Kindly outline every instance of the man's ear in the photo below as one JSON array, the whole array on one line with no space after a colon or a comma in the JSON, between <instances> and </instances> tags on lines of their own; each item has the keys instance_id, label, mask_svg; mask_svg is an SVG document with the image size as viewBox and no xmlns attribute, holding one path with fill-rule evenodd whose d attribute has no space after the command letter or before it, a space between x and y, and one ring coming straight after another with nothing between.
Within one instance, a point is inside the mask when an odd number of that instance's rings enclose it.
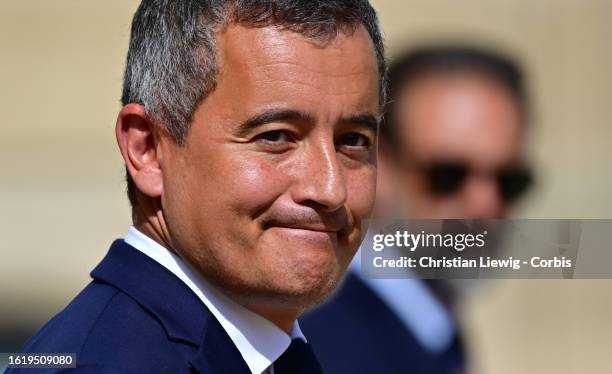
<instances>
[{"instance_id":1,"label":"man's ear","mask_svg":"<svg viewBox=\"0 0 612 374\"><path fill-rule=\"evenodd\" d=\"M143 105L131 103L123 107L119 113L116 124L116 135L117 141L128 171L136 186L139 191L148 196L154 198L161 197L163 190L163 182L161 164L161 147L158 147L158 138L155 125L146 113Z\"/></svg>"}]
</instances>

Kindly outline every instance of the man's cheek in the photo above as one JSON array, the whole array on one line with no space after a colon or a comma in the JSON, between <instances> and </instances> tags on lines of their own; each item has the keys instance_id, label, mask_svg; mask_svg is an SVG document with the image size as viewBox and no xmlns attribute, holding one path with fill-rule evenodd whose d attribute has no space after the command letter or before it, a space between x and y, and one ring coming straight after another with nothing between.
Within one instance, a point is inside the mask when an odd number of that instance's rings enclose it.
<instances>
[{"instance_id":1,"label":"man's cheek","mask_svg":"<svg viewBox=\"0 0 612 374\"><path fill-rule=\"evenodd\" d=\"M276 168L268 163L262 162L243 162L235 168L236 173L232 176L230 181L231 185L227 192L231 191L232 196L228 196L238 206L249 211L258 210L273 203L278 196L284 193L286 182L286 176Z\"/></svg>"},{"instance_id":2,"label":"man's cheek","mask_svg":"<svg viewBox=\"0 0 612 374\"><path fill-rule=\"evenodd\" d=\"M347 178L348 200L348 207L355 219L365 219L370 215L373 209L375 200L375 186L376 174L374 169L367 169L359 173L358 173Z\"/></svg>"}]
</instances>

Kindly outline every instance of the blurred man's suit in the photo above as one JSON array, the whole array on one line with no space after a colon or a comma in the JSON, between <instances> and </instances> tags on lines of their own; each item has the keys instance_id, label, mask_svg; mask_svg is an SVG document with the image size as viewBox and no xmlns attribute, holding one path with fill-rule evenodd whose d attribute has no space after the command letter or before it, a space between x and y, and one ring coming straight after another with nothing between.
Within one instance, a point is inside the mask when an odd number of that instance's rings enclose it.
<instances>
[{"instance_id":1,"label":"blurred man's suit","mask_svg":"<svg viewBox=\"0 0 612 374\"><path fill-rule=\"evenodd\" d=\"M39 331L26 345L23 352L62 352L77 353L78 373L107 373L142 372L143 368L148 368L147 372L186 372L219 373L250 372L240 353L220 324L198 298L179 278L150 258L120 239L113 243L106 257L91 273L93 280L66 308ZM39 373L46 372L38 368Z\"/></svg>"},{"instance_id":2,"label":"blurred man's suit","mask_svg":"<svg viewBox=\"0 0 612 374\"><path fill-rule=\"evenodd\" d=\"M325 373L335 374L344 373L420 373L433 374L460 373L464 364L463 351L451 317L423 282L417 279L377 280L365 279L359 276L358 264L350 270L338 292L328 302L300 318L300 325L312 345ZM403 300L397 295L403 295Z\"/></svg>"}]
</instances>

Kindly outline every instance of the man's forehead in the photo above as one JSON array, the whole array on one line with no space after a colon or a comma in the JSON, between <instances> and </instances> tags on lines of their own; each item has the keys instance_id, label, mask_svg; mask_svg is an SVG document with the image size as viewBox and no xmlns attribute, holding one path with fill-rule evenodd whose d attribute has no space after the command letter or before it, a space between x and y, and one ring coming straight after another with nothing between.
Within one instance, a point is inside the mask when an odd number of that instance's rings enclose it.
<instances>
[{"instance_id":1,"label":"man's forehead","mask_svg":"<svg viewBox=\"0 0 612 374\"><path fill-rule=\"evenodd\" d=\"M236 104L241 103L243 109L250 107L263 107L272 104L290 109L297 109L318 115L317 110L327 111L324 115L331 117L366 113L377 114L379 92L378 67L371 40L365 28L358 28L352 33L340 34L325 43L310 39L294 32L273 27L258 28L233 25L219 35L219 72L217 88L207 100L212 99L217 96L233 97Z\"/></svg>"},{"instance_id":2,"label":"man's forehead","mask_svg":"<svg viewBox=\"0 0 612 374\"><path fill-rule=\"evenodd\" d=\"M478 76L468 75L427 77L413 85L400 99L400 104L404 109L399 119L403 131L399 131L407 147L423 156L443 156L479 160L486 159L505 159L517 156L522 148L522 129L520 113L512 96L496 83Z\"/></svg>"},{"instance_id":3,"label":"man's forehead","mask_svg":"<svg viewBox=\"0 0 612 374\"><path fill-rule=\"evenodd\" d=\"M363 26L359 26L345 32L341 31L331 38L314 39L276 26L254 27L233 24L218 34L219 54L220 64L229 63L245 67L259 66L264 67L269 64L276 64L275 68L283 64L299 64L315 73L335 71L347 74L370 73L377 72L378 68L373 44L369 35Z\"/></svg>"}]
</instances>

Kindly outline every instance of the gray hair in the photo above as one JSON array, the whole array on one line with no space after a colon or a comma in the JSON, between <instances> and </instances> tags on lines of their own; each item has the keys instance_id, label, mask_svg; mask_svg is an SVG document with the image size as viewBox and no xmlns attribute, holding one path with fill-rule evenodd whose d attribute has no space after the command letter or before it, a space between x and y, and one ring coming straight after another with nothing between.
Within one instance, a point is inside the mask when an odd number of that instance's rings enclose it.
<instances>
[{"instance_id":1,"label":"gray hair","mask_svg":"<svg viewBox=\"0 0 612 374\"><path fill-rule=\"evenodd\" d=\"M385 70L384 47L376 13L367 0L143 0L134 15L122 93L122 104L138 103L143 105L148 116L171 136L180 145L184 145L195 109L215 88L218 69L216 60L215 34L231 23L243 24L255 27L275 26L302 34L308 38L330 40L341 32L353 32L357 26L363 25L371 37L378 64L380 83L380 106L384 105L385 95ZM127 173L128 193L131 204L135 206L135 186Z\"/></svg>"}]
</instances>

